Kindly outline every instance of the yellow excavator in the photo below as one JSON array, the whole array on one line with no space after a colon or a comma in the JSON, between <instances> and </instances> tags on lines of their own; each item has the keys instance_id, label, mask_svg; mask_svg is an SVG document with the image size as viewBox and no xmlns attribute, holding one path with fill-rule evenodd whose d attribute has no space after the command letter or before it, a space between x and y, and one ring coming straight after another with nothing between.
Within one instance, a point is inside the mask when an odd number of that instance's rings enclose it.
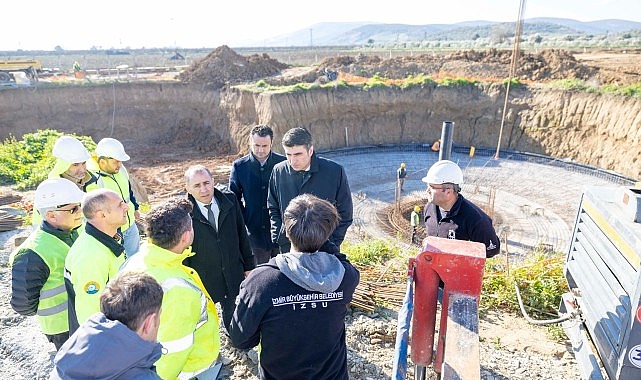
<instances>
[{"instance_id":1,"label":"yellow excavator","mask_svg":"<svg viewBox=\"0 0 641 380\"><path fill-rule=\"evenodd\" d=\"M0 85L17 82L13 73L24 72L28 79L32 82L37 82L38 78L38 72L43 69L40 60L8 60L4 61L0 61Z\"/></svg>"}]
</instances>

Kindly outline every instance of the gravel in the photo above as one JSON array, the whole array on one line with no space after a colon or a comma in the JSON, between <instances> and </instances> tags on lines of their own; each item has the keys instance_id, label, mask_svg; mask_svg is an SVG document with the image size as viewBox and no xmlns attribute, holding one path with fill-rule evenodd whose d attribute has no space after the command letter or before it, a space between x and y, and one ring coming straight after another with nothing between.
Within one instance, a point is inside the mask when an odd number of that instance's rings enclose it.
<instances>
[{"instance_id":1,"label":"gravel","mask_svg":"<svg viewBox=\"0 0 641 380\"><path fill-rule=\"evenodd\" d=\"M481 378L490 380L515 379L580 379L576 362L567 342L557 343L548 339L544 328L528 324L521 316L487 312L481 317L479 323ZM519 215L524 231L533 231L527 223L530 219L555 231L559 219L568 219L578 203L581 188L586 184L601 184L605 181L536 164L502 161L500 170L482 166L483 171L476 169L480 178L499 178L503 185L497 195L497 206L507 199L516 199L539 203L547 207L544 221L528 215ZM9 306L11 275L7 263L15 238L28 235L29 230L23 229L0 233L0 336L0 377L4 379L47 379L52 366L54 348L41 333L35 317L23 317L15 313ZM368 155L369 162L375 162L377 166L368 168L369 173L363 172L362 156L348 155L333 157L343 164L350 175L350 183L355 194L355 215L360 217L358 235L378 236L371 226L372 208L387 206L393 199L393 175L398 162L421 162L421 168L411 168L417 172L407 183L406 193L424 190L424 185L420 181L421 174L428 166L424 155L413 152L400 152L387 155ZM387 379L391 377L396 331L396 310L380 308L373 313L366 313L356 309L350 311L346 319L349 370L351 379ZM227 379L257 379L257 355L255 351L243 352L236 350L224 338L220 356L223 363L222 378ZM564 186L559 185L565 192L565 203L561 204L559 198L553 194L547 199L539 192L531 193L532 189L546 189L545 181L553 177ZM520 179L518 173L528 173L527 166L539 174ZM465 175L474 177L475 169L468 168ZM373 175L384 176L390 176L385 180L366 177ZM414 379L411 363L407 379ZM427 379L437 378L428 368ZM551 210L566 210L557 217ZM514 166L508 175L504 172Z\"/></svg>"},{"instance_id":2,"label":"gravel","mask_svg":"<svg viewBox=\"0 0 641 380\"><path fill-rule=\"evenodd\" d=\"M528 325L521 317L489 314L480 320L481 342L480 351L482 379L579 379L576 365L566 346L546 340L544 330L536 326ZM2 379L47 379L50 371L55 350L40 331L36 318L19 316L9 306L11 274L7 262L15 237L28 235L29 230L22 230L0 233L0 240L4 246L0 253L0 372ZM391 375L396 335L396 311L382 308L373 313L366 313L355 309L350 311L346 319L349 371L351 379L389 379ZM223 364L222 379L257 379L257 351L242 352L232 347L223 335L221 354ZM411 363L407 379L414 379ZM432 371L428 369L428 378L436 378Z\"/></svg>"}]
</instances>

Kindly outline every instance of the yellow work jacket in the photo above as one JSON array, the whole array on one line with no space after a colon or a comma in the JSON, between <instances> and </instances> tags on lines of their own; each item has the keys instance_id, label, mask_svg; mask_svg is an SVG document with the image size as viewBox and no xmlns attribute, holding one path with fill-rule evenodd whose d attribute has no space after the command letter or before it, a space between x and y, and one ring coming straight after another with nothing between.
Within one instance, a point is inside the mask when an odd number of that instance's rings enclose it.
<instances>
[{"instance_id":1,"label":"yellow work jacket","mask_svg":"<svg viewBox=\"0 0 641 380\"><path fill-rule=\"evenodd\" d=\"M108 281L116 276L125 259L124 249L114 241L109 242L118 246L119 251L115 252L98 239L97 235L102 239L113 239L95 228L92 224L87 223L69 251L65 260L65 275L71 283L75 294L74 305L78 324L81 325L93 314L100 311L100 296ZM88 233L89 228L96 236Z\"/></svg>"},{"instance_id":2,"label":"yellow work jacket","mask_svg":"<svg viewBox=\"0 0 641 380\"><path fill-rule=\"evenodd\" d=\"M120 272L143 272L152 276L162 285L164 292L158 337L166 352L155 364L159 376L164 379L175 379L186 380L195 377L215 364L220 348L219 326L215 305L206 291L196 271L182 264L183 259L193 254L189 248L179 255L145 241L137 254L131 257L122 268Z\"/></svg>"}]
</instances>

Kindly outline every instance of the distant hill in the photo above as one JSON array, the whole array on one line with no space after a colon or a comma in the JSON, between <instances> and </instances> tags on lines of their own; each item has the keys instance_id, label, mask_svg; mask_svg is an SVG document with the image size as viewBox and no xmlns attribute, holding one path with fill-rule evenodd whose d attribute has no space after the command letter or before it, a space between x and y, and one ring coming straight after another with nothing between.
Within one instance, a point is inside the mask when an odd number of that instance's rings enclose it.
<instances>
[{"instance_id":1,"label":"distant hill","mask_svg":"<svg viewBox=\"0 0 641 380\"><path fill-rule=\"evenodd\" d=\"M409 25L401 24L389 24L362 22L340 23L318 23L304 29L258 41L249 41L237 47L255 46L260 47L315 46L347 46L375 44L418 43L426 41L449 41L476 40L480 38L495 38L500 35L507 37L514 36L515 22L496 22L479 20L450 24ZM611 19L586 22L561 18L532 18L524 20L523 31L523 38L530 36L562 37L567 36L585 36L589 38L598 35L620 34L627 32L641 30L641 22Z\"/></svg>"}]
</instances>

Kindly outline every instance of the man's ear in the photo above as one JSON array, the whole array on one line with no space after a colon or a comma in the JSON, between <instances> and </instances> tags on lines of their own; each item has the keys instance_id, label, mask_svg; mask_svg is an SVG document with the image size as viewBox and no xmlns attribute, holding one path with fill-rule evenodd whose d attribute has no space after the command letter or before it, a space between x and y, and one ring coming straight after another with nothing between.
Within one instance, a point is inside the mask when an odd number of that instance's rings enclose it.
<instances>
[{"instance_id":1,"label":"man's ear","mask_svg":"<svg viewBox=\"0 0 641 380\"><path fill-rule=\"evenodd\" d=\"M190 241L191 239L192 229L188 230L187 230L182 233L180 239L181 244L186 246L186 247L191 245Z\"/></svg>"},{"instance_id":2,"label":"man's ear","mask_svg":"<svg viewBox=\"0 0 641 380\"><path fill-rule=\"evenodd\" d=\"M156 323L156 318L158 318L158 313L152 313L147 315L141 324L136 332L143 340L150 341L155 341L157 337L157 329L158 327Z\"/></svg>"}]
</instances>

